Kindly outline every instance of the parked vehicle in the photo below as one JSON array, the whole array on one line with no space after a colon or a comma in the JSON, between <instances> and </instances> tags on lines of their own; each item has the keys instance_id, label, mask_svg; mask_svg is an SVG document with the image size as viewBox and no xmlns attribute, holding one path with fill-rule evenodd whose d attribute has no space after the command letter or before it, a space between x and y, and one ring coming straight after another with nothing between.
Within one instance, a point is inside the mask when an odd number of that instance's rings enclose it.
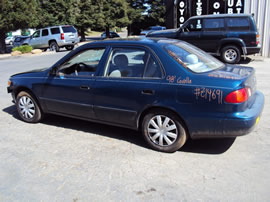
<instances>
[{"instance_id":1,"label":"parked vehicle","mask_svg":"<svg viewBox=\"0 0 270 202\"><path fill-rule=\"evenodd\" d=\"M72 50L74 47L79 41L79 39L77 31L73 26L69 25L62 25L60 26L54 26L45 28L38 30L35 32L33 34L30 38L27 45L31 45L33 48L37 48L41 49L46 50L49 48L51 51L55 51L58 52L60 48L64 47L68 50Z\"/></svg>"},{"instance_id":2,"label":"parked vehicle","mask_svg":"<svg viewBox=\"0 0 270 202\"><path fill-rule=\"evenodd\" d=\"M151 26L145 30L141 31L140 34L141 35L147 35L149 33L154 32L152 31L165 30L166 28L167 27L159 26Z\"/></svg>"},{"instance_id":3,"label":"parked vehicle","mask_svg":"<svg viewBox=\"0 0 270 202\"><path fill-rule=\"evenodd\" d=\"M17 36L14 41L13 43L13 47L15 47L28 44L28 40L30 39L30 36Z\"/></svg>"},{"instance_id":4,"label":"parked vehicle","mask_svg":"<svg viewBox=\"0 0 270 202\"><path fill-rule=\"evenodd\" d=\"M191 17L181 28L177 29L173 29L162 31L152 32L147 35L149 37L162 37L178 39L186 41L200 48L205 51L215 55L219 56L224 62L233 64L239 62L241 58L241 55L248 55L255 54L260 52L261 46L259 40L259 34L257 30L256 25L251 15L243 14L222 14L218 15L210 15Z\"/></svg>"},{"instance_id":5,"label":"parked vehicle","mask_svg":"<svg viewBox=\"0 0 270 202\"><path fill-rule=\"evenodd\" d=\"M7 38L6 36L5 43L7 45L13 45L13 42L15 37L13 36L8 36Z\"/></svg>"},{"instance_id":6,"label":"parked vehicle","mask_svg":"<svg viewBox=\"0 0 270 202\"><path fill-rule=\"evenodd\" d=\"M178 40L137 38L133 39L107 40L94 42L86 44L69 53L50 68L17 74L10 77L8 90L16 104L18 113L22 120L31 123L39 122L45 113L50 113L129 128L141 131L147 143L154 149L165 152L174 152L183 146L188 138L208 138L233 137L249 133L258 122L264 106L264 95L256 89L255 70L251 67L226 65L192 45Z\"/></svg>"},{"instance_id":7,"label":"parked vehicle","mask_svg":"<svg viewBox=\"0 0 270 202\"><path fill-rule=\"evenodd\" d=\"M109 34L109 38L115 38L120 37L116 32L110 31ZM106 38L106 32L104 32L101 34L101 38L104 39Z\"/></svg>"}]
</instances>

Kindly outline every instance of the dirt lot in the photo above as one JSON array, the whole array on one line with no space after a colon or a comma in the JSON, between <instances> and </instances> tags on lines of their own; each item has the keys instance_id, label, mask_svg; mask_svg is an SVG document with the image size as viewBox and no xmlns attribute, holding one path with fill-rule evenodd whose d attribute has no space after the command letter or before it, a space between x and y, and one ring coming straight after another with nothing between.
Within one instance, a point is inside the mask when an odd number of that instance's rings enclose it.
<instances>
[{"instance_id":1,"label":"dirt lot","mask_svg":"<svg viewBox=\"0 0 270 202\"><path fill-rule=\"evenodd\" d=\"M249 135L233 139L191 141L181 150L172 154L160 153L149 149L138 132L130 130L94 123L55 116L50 116L41 123L37 124L28 124L19 120L15 107L11 102L11 97L6 92L6 87L9 76L15 73L51 65L68 52L38 56L25 56L13 58L0 59L0 71L1 75L0 86L0 194L0 201L123 201L253 201L269 201L270 172L270 92L269 88L270 72L270 59L257 59L247 64L256 68L257 74L258 88L264 93L266 102L262 118L256 130Z\"/></svg>"}]
</instances>

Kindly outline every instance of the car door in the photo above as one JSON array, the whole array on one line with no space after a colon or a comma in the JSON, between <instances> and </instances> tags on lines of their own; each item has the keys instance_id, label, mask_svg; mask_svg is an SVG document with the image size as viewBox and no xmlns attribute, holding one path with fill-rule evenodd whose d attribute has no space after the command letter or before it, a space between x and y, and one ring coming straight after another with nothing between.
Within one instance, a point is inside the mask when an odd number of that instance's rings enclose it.
<instances>
[{"instance_id":1,"label":"car door","mask_svg":"<svg viewBox=\"0 0 270 202\"><path fill-rule=\"evenodd\" d=\"M34 32L29 41L29 45L30 45L34 48L38 48L39 47L41 42L40 41L41 39L40 34L40 30L36 30L38 31Z\"/></svg>"},{"instance_id":2,"label":"car door","mask_svg":"<svg viewBox=\"0 0 270 202\"><path fill-rule=\"evenodd\" d=\"M159 85L163 75L160 64L157 59L153 55L150 50L140 47L120 47L114 46L111 50L107 64L105 67L103 75L97 78L96 80L94 92L94 110L97 118L103 121L130 127L136 127L136 119L140 111L141 111L147 106L153 105L159 92Z\"/></svg>"},{"instance_id":3,"label":"car door","mask_svg":"<svg viewBox=\"0 0 270 202\"><path fill-rule=\"evenodd\" d=\"M216 53L218 49L220 40L223 40L221 39L225 38L225 27L224 18L205 18L203 22L203 30L201 36L201 40L200 45L201 43L201 49L211 53Z\"/></svg>"},{"instance_id":4,"label":"car door","mask_svg":"<svg viewBox=\"0 0 270 202\"><path fill-rule=\"evenodd\" d=\"M183 25L183 26L177 34L176 38L180 40L182 40L192 44L200 48L201 48L201 38L200 40L202 29L202 19L192 19Z\"/></svg>"},{"instance_id":5,"label":"car door","mask_svg":"<svg viewBox=\"0 0 270 202\"><path fill-rule=\"evenodd\" d=\"M42 98L45 103L46 107L49 112L69 115L77 117L90 118L88 119L94 118L93 105L93 88L96 78L96 74L100 67L100 63L104 54L105 47L94 47L96 48L87 49L82 51L68 59L60 65L57 69L56 73L49 76L46 82Z\"/></svg>"},{"instance_id":6,"label":"car door","mask_svg":"<svg viewBox=\"0 0 270 202\"><path fill-rule=\"evenodd\" d=\"M49 30L47 29L43 29L41 33L40 48L46 48L50 45L48 44L49 38Z\"/></svg>"}]
</instances>

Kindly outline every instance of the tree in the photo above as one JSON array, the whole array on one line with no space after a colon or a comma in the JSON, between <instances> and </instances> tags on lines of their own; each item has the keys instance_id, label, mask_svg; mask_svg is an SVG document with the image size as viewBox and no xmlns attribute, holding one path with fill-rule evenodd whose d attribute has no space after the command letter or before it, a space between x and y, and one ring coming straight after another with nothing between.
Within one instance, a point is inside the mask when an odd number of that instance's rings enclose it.
<instances>
[{"instance_id":1,"label":"tree","mask_svg":"<svg viewBox=\"0 0 270 202\"><path fill-rule=\"evenodd\" d=\"M87 28L95 28L100 29L101 27L104 23L104 18L105 18L102 12L103 6L103 2L100 0L80 0L78 4L78 9L79 11L77 16L76 17L76 27L78 28L81 35L82 40L85 41L85 32Z\"/></svg>"},{"instance_id":2,"label":"tree","mask_svg":"<svg viewBox=\"0 0 270 202\"><path fill-rule=\"evenodd\" d=\"M166 11L166 9L165 0L146 0L146 2L149 6L149 9L147 11L147 15L145 20L150 24L148 25L165 25Z\"/></svg>"},{"instance_id":3,"label":"tree","mask_svg":"<svg viewBox=\"0 0 270 202\"><path fill-rule=\"evenodd\" d=\"M128 16L129 20L133 23L128 27L128 35L131 35L134 31L135 30L140 30L142 22L144 21L144 16L143 14L147 8L144 2L144 0L127 0L129 7L127 11Z\"/></svg>"},{"instance_id":4,"label":"tree","mask_svg":"<svg viewBox=\"0 0 270 202\"><path fill-rule=\"evenodd\" d=\"M79 10L78 6L79 2L78 0L42 0L41 3L39 10L40 14L38 28L41 28L49 26L58 25L70 24L74 25L76 23L76 19L78 16Z\"/></svg>"},{"instance_id":5,"label":"tree","mask_svg":"<svg viewBox=\"0 0 270 202\"><path fill-rule=\"evenodd\" d=\"M120 27L124 27L130 24L130 20L128 18L127 13L128 5L126 1L124 0L103 0L103 8L102 12L104 16L104 22L99 26L103 26L105 28L106 32L106 36L109 37L109 34L110 28L117 26Z\"/></svg>"},{"instance_id":6,"label":"tree","mask_svg":"<svg viewBox=\"0 0 270 202\"><path fill-rule=\"evenodd\" d=\"M5 53L6 51L5 38L7 33L11 31L15 31L19 29L35 27L37 25L38 21L37 9L39 4L38 0L0 0L0 53Z\"/></svg>"}]
</instances>

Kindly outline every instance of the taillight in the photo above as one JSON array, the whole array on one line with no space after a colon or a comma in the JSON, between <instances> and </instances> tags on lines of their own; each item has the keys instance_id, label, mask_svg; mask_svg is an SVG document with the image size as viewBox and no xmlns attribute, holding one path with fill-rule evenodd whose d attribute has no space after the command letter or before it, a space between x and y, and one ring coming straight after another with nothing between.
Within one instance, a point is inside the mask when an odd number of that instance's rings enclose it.
<instances>
[{"instance_id":1,"label":"taillight","mask_svg":"<svg viewBox=\"0 0 270 202\"><path fill-rule=\"evenodd\" d=\"M241 103L247 101L250 96L251 96L251 92L250 88L244 88L237 90L230 93L226 96L225 101L228 103Z\"/></svg>"},{"instance_id":2,"label":"taillight","mask_svg":"<svg viewBox=\"0 0 270 202\"><path fill-rule=\"evenodd\" d=\"M259 34L257 34L256 37L256 44L258 45L260 42Z\"/></svg>"},{"instance_id":3,"label":"taillight","mask_svg":"<svg viewBox=\"0 0 270 202\"><path fill-rule=\"evenodd\" d=\"M64 33L61 33L61 40L64 40Z\"/></svg>"}]
</instances>

